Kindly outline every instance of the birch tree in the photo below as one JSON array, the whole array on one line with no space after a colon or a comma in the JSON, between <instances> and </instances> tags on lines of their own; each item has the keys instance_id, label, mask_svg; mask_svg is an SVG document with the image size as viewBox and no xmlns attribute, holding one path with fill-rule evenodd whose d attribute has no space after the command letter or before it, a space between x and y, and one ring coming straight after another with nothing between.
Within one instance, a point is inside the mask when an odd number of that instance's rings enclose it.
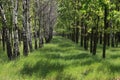
<instances>
[{"instance_id":1,"label":"birch tree","mask_svg":"<svg viewBox=\"0 0 120 80\"><path fill-rule=\"evenodd\" d=\"M6 38L5 36L6 40L6 45L7 51L7 55L10 60L12 59L12 49L10 40L9 31L7 24L6 16L5 15L3 7L1 1L0 4L0 15L2 19L4 30L5 28Z\"/></svg>"},{"instance_id":2,"label":"birch tree","mask_svg":"<svg viewBox=\"0 0 120 80\"><path fill-rule=\"evenodd\" d=\"M19 4L18 0L10 0L12 1L13 9L13 28L14 36L14 40L13 53L13 57L16 57L20 54L19 49L19 45L18 32L18 22L17 18L18 14L18 2Z\"/></svg>"},{"instance_id":3,"label":"birch tree","mask_svg":"<svg viewBox=\"0 0 120 80\"><path fill-rule=\"evenodd\" d=\"M30 0L23 0L23 53L26 57L28 54L28 12L27 14L28 6L27 8L28 2Z\"/></svg>"}]
</instances>

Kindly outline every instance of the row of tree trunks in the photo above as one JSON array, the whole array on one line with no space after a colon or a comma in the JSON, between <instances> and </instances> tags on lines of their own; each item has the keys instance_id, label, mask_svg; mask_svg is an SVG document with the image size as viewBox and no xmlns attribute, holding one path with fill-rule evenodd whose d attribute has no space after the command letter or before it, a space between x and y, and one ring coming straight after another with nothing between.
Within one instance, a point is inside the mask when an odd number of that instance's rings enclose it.
<instances>
[{"instance_id":1,"label":"row of tree trunks","mask_svg":"<svg viewBox=\"0 0 120 80\"><path fill-rule=\"evenodd\" d=\"M53 34L53 27L55 23L57 17L55 11L58 11L54 8L56 8L55 3L57 1L52 0L48 1L44 1L36 0L34 2L34 8L35 6L33 14L29 13L32 12L29 10L34 9L32 8L30 8L30 3L33 6L30 2L32 0L22 0L21 2L18 0L11 0L7 3L7 7L9 8L6 8L7 10L4 10L7 11L9 9L10 15L9 13L9 17L7 16L8 20L9 18L8 22L7 22L5 14L1 1L0 2L0 14L2 22L2 43L4 52L6 50L7 50L7 54L9 59L14 59L18 56L20 55L19 46L20 48L19 43L20 45L22 40L23 42L23 55L26 56L28 55L29 51L33 51L32 38L33 38L32 33L33 30L31 29L34 28L34 29L35 49L37 49L39 45L39 48L43 47L44 42L49 43L51 41ZM22 17L22 24L23 26L21 30L19 27L21 22L17 21L20 20L21 20ZM34 19L34 21L32 22L31 21L33 18L34 17L29 15L32 15L35 14ZM36 24L32 27L32 23ZM22 10L18 10L21 9L21 7L20 6L22 6L22 8ZM22 12L22 15L18 14ZM39 39L39 43L38 41ZM21 3L22 1L22 4Z\"/></svg>"}]
</instances>

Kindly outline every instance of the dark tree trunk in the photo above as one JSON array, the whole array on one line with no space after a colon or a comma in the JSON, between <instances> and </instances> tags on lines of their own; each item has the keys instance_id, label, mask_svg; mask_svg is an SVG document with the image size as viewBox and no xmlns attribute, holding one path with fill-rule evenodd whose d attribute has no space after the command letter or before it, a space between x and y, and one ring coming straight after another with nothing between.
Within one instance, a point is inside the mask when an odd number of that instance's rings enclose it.
<instances>
[{"instance_id":1,"label":"dark tree trunk","mask_svg":"<svg viewBox=\"0 0 120 80\"><path fill-rule=\"evenodd\" d=\"M115 41L115 36L114 38L115 35L116 34L112 33L111 38L111 47L115 47L115 43L114 45Z\"/></svg>"},{"instance_id":2,"label":"dark tree trunk","mask_svg":"<svg viewBox=\"0 0 120 80\"><path fill-rule=\"evenodd\" d=\"M5 29L3 24L2 31L2 39L3 51L5 51L5 44L6 40L5 37L6 36L5 32L6 34Z\"/></svg>"},{"instance_id":3,"label":"dark tree trunk","mask_svg":"<svg viewBox=\"0 0 120 80\"><path fill-rule=\"evenodd\" d=\"M28 32L27 34L28 30L28 23L27 25L28 21L27 22L28 18L27 11L28 10L27 6L28 4L28 0L23 0L23 55L27 56L29 51L28 50L28 43L29 45L28 40L28 34L27 36Z\"/></svg>"},{"instance_id":4,"label":"dark tree trunk","mask_svg":"<svg viewBox=\"0 0 120 80\"><path fill-rule=\"evenodd\" d=\"M76 35L75 33L76 37L76 43L78 43L79 39L79 28L77 26L76 31Z\"/></svg>"},{"instance_id":5,"label":"dark tree trunk","mask_svg":"<svg viewBox=\"0 0 120 80\"><path fill-rule=\"evenodd\" d=\"M83 26L85 27L84 40L84 49L87 50L88 50L88 36L87 29L87 25Z\"/></svg>"},{"instance_id":6,"label":"dark tree trunk","mask_svg":"<svg viewBox=\"0 0 120 80\"><path fill-rule=\"evenodd\" d=\"M84 25L82 21L81 24L81 35L80 46L83 47L84 35L83 37L84 33Z\"/></svg>"},{"instance_id":7,"label":"dark tree trunk","mask_svg":"<svg viewBox=\"0 0 120 80\"><path fill-rule=\"evenodd\" d=\"M7 55L10 60L12 59L12 48L10 40L9 31L6 27L6 43Z\"/></svg>"},{"instance_id":8,"label":"dark tree trunk","mask_svg":"<svg viewBox=\"0 0 120 80\"><path fill-rule=\"evenodd\" d=\"M90 34L90 53L94 52L93 51L93 27L92 30Z\"/></svg>"},{"instance_id":9,"label":"dark tree trunk","mask_svg":"<svg viewBox=\"0 0 120 80\"><path fill-rule=\"evenodd\" d=\"M12 59L12 49L10 39L9 33L9 29L7 29L8 27L7 28L7 23L6 16L5 16L3 7L1 1L0 4L0 15L2 19L2 22L4 23L2 23L5 30L5 33L6 37L5 35L6 39L6 43L7 55L10 60Z\"/></svg>"},{"instance_id":10,"label":"dark tree trunk","mask_svg":"<svg viewBox=\"0 0 120 80\"><path fill-rule=\"evenodd\" d=\"M107 46L110 46L110 35L111 34L107 33Z\"/></svg>"},{"instance_id":11,"label":"dark tree trunk","mask_svg":"<svg viewBox=\"0 0 120 80\"><path fill-rule=\"evenodd\" d=\"M94 36L93 39L94 37L93 48L93 55L96 55L97 44L98 36L97 38L98 34L97 29L95 29L93 36Z\"/></svg>"},{"instance_id":12,"label":"dark tree trunk","mask_svg":"<svg viewBox=\"0 0 120 80\"><path fill-rule=\"evenodd\" d=\"M36 25L37 27L36 23L36 19L35 21L35 30L34 34L35 42L35 49L39 48L38 47L37 44L37 36L38 38L37 33Z\"/></svg>"},{"instance_id":13,"label":"dark tree trunk","mask_svg":"<svg viewBox=\"0 0 120 80\"><path fill-rule=\"evenodd\" d=\"M119 40L119 36L117 35L119 35L118 31L115 35L115 43L117 48L118 46Z\"/></svg>"},{"instance_id":14,"label":"dark tree trunk","mask_svg":"<svg viewBox=\"0 0 120 80\"><path fill-rule=\"evenodd\" d=\"M96 24L93 30L93 36L94 40L93 47L93 55L96 55L97 46L98 40L98 30L99 20L99 16L97 16Z\"/></svg>"},{"instance_id":15,"label":"dark tree trunk","mask_svg":"<svg viewBox=\"0 0 120 80\"><path fill-rule=\"evenodd\" d=\"M22 33L20 29L18 27L18 31L19 43L21 46L21 41L23 40L22 37Z\"/></svg>"},{"instance_id":16,"label":"dark tree trunk","mask_svg":"<svg viewBox=\"0 0 120 80\"><path fill-rule=\"evenodd\" d=\"M100 36L99 41L100 39L100 43L101 45L103 41L102 32L100 32Z\"/></svg>"},{"instance_id":17,"label":"dark tree trunk","mask_svg":"<svg viewBox=\"0 0 120 80\"><path fill-rule=\"evenodd\" d=\"M107 32L106 31L108 27L107 16L108 18L108 10L107 5L105 5L104 10L104 38L103 42L104 40L103 47L103 58L107 57L106 56L106 50L107 38Z\"/></svg>"}]
</instances>

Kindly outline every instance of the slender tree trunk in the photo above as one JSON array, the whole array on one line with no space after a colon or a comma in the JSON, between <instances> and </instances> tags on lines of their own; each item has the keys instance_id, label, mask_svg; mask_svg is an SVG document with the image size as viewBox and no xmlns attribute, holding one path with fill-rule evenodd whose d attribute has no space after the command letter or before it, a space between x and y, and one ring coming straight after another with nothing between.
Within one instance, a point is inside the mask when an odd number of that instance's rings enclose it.
<instances>
[{"instance_id":1,"label":"slender tree trunk","mask_svg":"<svg viewBox=\"0 0 120 80\"><path fill-rule=\"evenodd\" d=\"M27 8L28 2L28 0L23 0L23 53L26 57L27 56L29 51L28 50L28 16L27 12L28 6Z\"/></svg>"},{"instance_id":2,"label":"slender tree trunk","mask_svg":"<svg viewBox=\"0 0 120 80\"><path fill-rule=\"evenodd\" d=\"M94 34L93 33L94 38L93 49L93 55L96 55L97 46L98 40L98 30L99 20L99 16L97 16L96 24L93 32Z\"/></svg>"},{"instance_id":3,"label":"slender tree trunk","mask_svg":"<svg viewBox=\"0 0 120 80\"><path fill-rule=\"evenodd\" d=\"M5 51L5 46L6 40L5 37L6 36L5 32L6 34L4 25L2 25L2 39L3 51ZM2 22L2 24L3 24L3 23Z\"/></svg>"},{"instance_id":4,"label":"slender tree trunk","mask_svg":"<svg viewBox=\"0 0 120 80\"><path fill-rule=\"evenodd\" d=\"M103 41L102 32L100 32L100 36L99 41L100 39L100 43L101 45Z\"/></svg>"},{"instance_id":5,"label":"slender tree trunk","mask_svg":"<svg viewBox=\"0 0 120 80\"><path fill-rule=\"evenodd\" d=\"M31 53L33 51L32 40L32 30L31 32L32 29L30 21L31 21L30 14L30 0L27 0L27 22L28 34L28 39L29 49Z\"/></svg>"},{"instance_id":6,"label":"slender tree trunk","mask_svg":"<svg viewBox=\"0 0 120 80\"><path fill-rule=\"evenodd\" d=\"M19 43L21 47L22 36L22 33L20 29L18 27L18 33Z\"/></svg>"},{"instance_id":7,"label":"slender tree trunk","mask_svg":"<svg viewBox=\"0 0 120 80\"><path fill-rule=\"evenodd\" d=\"M81 23L81 37L80 44L82 48L83 46L84 38L83 34L84 36L84 25L82 21Z\"/></svg>"},{"instance_id":8,"label":"slender tree trunk","mask_svg":"<svg viewBox=\"0 0 120 80\"><path fill-rule=\"evenodd\" d=\"M3 7L1 1L0 3L0 15L3 21L3 25L5 30L6 36L6 45L7 51L7 55L10 60L12 59L12 49L9 35L9 29L7 29L7 22L6 17L4 13Z\"/></svg>"},{"instance_id":9,"label":"slender tree trunk","mask_svg":"<svg viewBox=\"0 0 120 80\"><path fill-rule=\"evenodd\" d=\"M34 51L33 50L32 41L32 34L30 20L28 23L29 27L28 25L28 39L30 52Z\"/></svg>"},{"instance_id":10,"label":"slender tree trunk","mask_svg":"<svg viewBox=\"0 0 120 80\"><path fill-rule=\"evenodd\" d=\"M107 46L110 46L110 33L107 33Z\"/></svg>"},{"instance_id":11,"label":"slender tree trunk","mask_svg":"<svg viewBox=\"0 0 120 80\"><path fill-rule=\"evenodd\" d=\"M76 35L75 33L76 37L76 43L78 43L79 39L79 28L77 26L76 31Z\"/></svg>"},{"instance_id":12,"label":"slender tree trunk","mask_svg":"<svg viewBox=\"0 0 120 80\"><path fill-rule=\"evenodd\" d=\"M90 34L90 53L94 52L93 51L93 27L92 30Z\"/></svg>"},{"instance_id":13,"label":"slender tree trunk","mask_svg":"<svg viewBox=\"0 0 120 80\"><path fill-rule=\"evenodd\" d=\"M8 58L11 60L12 58L12 48L10 40L9 31L6 27L6 45Z\"/></svg>"},{"instance_id":14,"label":"slender tree trunk","mask_svg":"<svg viewBox=\"0 0 120 80\"><path fill-rule=\"evenodd\" d=\"M108 15L108 9L106 5L105 5L104 9L105 7L104 12L104 38L103 42L104 40L103 47L103 58L107 57L106 56L106 49L107 39L107 35L106 31L108 27L107 17Z\"/></svg>"},{"instance_id":15,"label":"slender tree trunk","mask_svg":"<svg viewBox=\"0 0 120 80\"><path fill-rule=\"evenodd\" d=\"M39 17L39 32L38 30L39 34L39 48L43 47L43 42L44 44L43 40L43 36L44 30L43 32L44 24L44 15L42 10L41 13L40 11L38 15ZM41 5L39 3L38 6L40 9L39 11L44 8L39 6Z\"/></svg>"},{"instance_id":16,"label":"slender tree trunk","mask_svg":"<svg viewBox=\"0 0 120 80\"><path fill-rule=\"evenodd\" d=\"M39 1L37 0L35 0L35 8L34 9L35 13L34 22L35 20L34 24L35 22L34 31L35 29L34 34L35 44L34 42L35 46L34 44L36 50L38 48L37 43L37 36L38 38L37 33L37 23L38 11L38 7Z\"/></svg>"},{"instance_id":17,"label":"slender tree trunk","mask_svg":"<svg viewBox=\"0 0 120 80\"><path fill-rule=\"evenodd\" d=\"M85 31L84 38L84 49L87 50L88 50L88 38L87 29L87 25L83 26L85 27Z\"/></svg>"},{"instance_id":18,"label":"slender tree trunk","mask_svg":"<svg viewBox=\"0 0 120 80\"><path fill-rule=\"evenodd\" d=\"M97 29L94 29L94 35L93 33L94 38L93 36L94 39L93 44L93 55L96 55L97 43L97 34L98 36L97 32L98 34Z\"/></svg>"},{"instance_id":19,"label":"slender tree trunk","mask_svg":"<svg viewBox=\"0 0 120 80\"><path fill-rule=\"evenodd\" d=\"M2 36L1 38L2 34L0 29L0 44L1 46L2 38Z\"/></svg>"},{"instance_id":20,"label":"slender tree trunk","mask_svg":"<svg viewBox=\"0 0 120 80\"><path fill-rule=\"evenodd\" d=\"M119 35L118 37L119 33L118 31L115 35L115 41L116 47L118 47L119 39Z\"/></svg>"},{"instance_id":21,"label":"slender tree trunk","mask_svg":"<svg viewBox=\"0 0 120 80\"><path fill-rule=\"evenodd\" d=\"M53 35L53 28L51 20L52 8L52 0L49 5L50 9L49 11L48 18L49 29L48 40L48 44L51 40Z\"/></svg>"},{"instance_id":22,"label":"slender tree trunk","mask_svg":"<svg viewBox=\"0 0 120 80\"><path fill-rule=\"evenodd\" d=\"M13 56L14 58L18 56L19 55L20 55L19 49L19 45L18 32L18 23L16 22L18 22L17 18L18 12L18 2L19 4L18 0L14 0L16 1L12 0L13 8L14 6L13 11L13 24L14 38L14 43L13 52Z\"/></svg>"},{"instance_id":23,"label":"slender tree trunk","mask_svg":"<svg viewBox=\"0 0 120 80\"><path fill-rule=\"evenodd\" d=\"M115 36L114 38L115 34L113 32L111 35L111 46L114 47L115 47L115 43L114 45L115 41Z\"/></svg>"}]
</instances>

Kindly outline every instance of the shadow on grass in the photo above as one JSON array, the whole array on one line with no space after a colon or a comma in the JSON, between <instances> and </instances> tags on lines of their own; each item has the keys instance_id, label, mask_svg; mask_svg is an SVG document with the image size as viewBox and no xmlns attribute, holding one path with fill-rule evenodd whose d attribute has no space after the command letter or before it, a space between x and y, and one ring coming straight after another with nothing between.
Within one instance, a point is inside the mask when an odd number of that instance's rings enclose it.
<instances>
[{"instance_id":1,"label":"shadow on grass","mask_svg":"<svg viewBox=\"0 0 120 80\"><path fill-rule=\"evenodd\" d=\"M77 59L82 59L89 58L91 56L89 54L85 53L79 53L81 54L77 54L66 56L65 56L62 58L66 60Z\"/></svg>"},{"instance_id":2,"label":"shadow on grass","mask_svg":"<svg viewBox=\"0 0 120 80\"><path fill-rule=\"evenodd\" d=\"M88 66L95 63L100 63L101 62L102 64L102 59L97 57L98 56L91 56L90 54L84 53L79 53L81 54L76 54L72 55L74 54L63 56L62 56L59 54L47 54L44 56L48 59L55 59L56 60L61 59L67 61L73 60L74 62L69 65L80 66L86 66L87 65Z\"/></svg>"},{"instance_id":3,"label":"shadow on grass","mask_svg":"<svg viewBox=\"0 0 120 80\"><path fill-rule=\"evenodd\" d=\"M117 55L111 55L110 58L115 59L120 58L120 54L115 54Z\"/></svg>"},{"instance_id":4,"label":"shadow on grass","mask_svg":"<svg viewBox=\"0 0 120 80\"><path fill-rule=\"evenodd\" d=\"M112 63L109 67L111 72L113 73L117 73L115 72L120 73L120 65L112 65Z\"/></svg>"},{"instance_id":5,"label":"shadow on grass","mask_svg":"<svg viewBox=\"0 0 120 80\"><path fill-rule=\"evenodd\" d=\"M57 75L55 80L76 80L78 79L71 74L66 74L68 75L61 73L57 74Z\"/></svg>"},{"instance_id":6,"label":"shadow on grass","mask_svg":"<svg viewBox=\"0 0 120 80\"><path fill-rule=\"evenodd\" d=\"M112 49L109 51L116 52L120 51L120 49Z\"/></svg>"},{"instance_id":7,"label":"shadow on grass","mask_svg":"<svg viewBox=\"0 0 120 80\"><path fill-rule=\"evenodd\" d=\"M51 44L57 44L57 46L45 46L45 47L40 49L40 51L43 55L41 56L48 60L42 60L38 61L35 65L31 65L30 63L25 63L23 69L19 72L23 75L27 75L30 76L35 75L35 76L44 78L49 74L52 72L57 72L58 76L57 75L56 80L76 80L76 78L73 78L72 75L67 75L67 76L63 74L63 70L67 67L72 65L77 66L86 66L86 65L88 66L92 64L94 65L94 63L101 63L102 65L100 67L100 71L104 68L102 67L106 67L111 70L109 71L112 72L120 72L120 67L119 65L115 65L109 64L109 61L104 63L101 62L103 62L101 58L98 58L98 56L91 56L90 54L82 52L81 53L77 53L73 51L73 55L71 50L74 45L75 48L73 49L77 50L81 47L76 47L76 45L75 45L71 42L62 42L66 40L65 39L61 37L57 37L55 38L51 41ZM61 59L66 62L63 64L58 62L59 59ZM111 56L111 58L115 58L120 57L120 55L114 55L116 56ZM71 61L71 63L70 64L64 64L66 63L67 63L66 61L70 62L68 61L71 60L73 60L73 62ZM54 59L56 60L53 60L57 62L52 62L50 61L52 60ZM102 48L101 44L99 47L100 48ZM65 54L65 55L61 55L61 53ZM38 58L39 57L40 59L40 56L36 57ZM69 55L66 55L67 53ZM69 53L70 52L72 53Z\"/></svg>"},{"instance_id":8,"label":"shadow on grass","mask_svg":"<svg viewBox=\"0 0 120 80\"><path fill-rule=\"evenodd\" d=\"M64 71L63 70L64 67L66 67L62 64L56 62L52 63L54 62L50 62L50 60L40 60L42 61L38 61L34 66L32 66L28 63L24 64L24 66L22 70L19 72L23 75L25 75L32 76L34 73L35 76L45 78L47 75L48 74L55 71L58 72Z\"/></svg>"},{"instance_id":9,"label":"shadow on grass","mask_svg":"<svg viewBox=\"0 0 120 80\"><path fill-rule=\"evenodd\" d=\"M49 53L54 52L58 53L56 52L60 52L64 53L68 51L67 49L63 49L56 47L50 47L52 48L48 47L47 47L40 49L40 52L43 53L49 52Z\"/></svg>"}]
</instances>

